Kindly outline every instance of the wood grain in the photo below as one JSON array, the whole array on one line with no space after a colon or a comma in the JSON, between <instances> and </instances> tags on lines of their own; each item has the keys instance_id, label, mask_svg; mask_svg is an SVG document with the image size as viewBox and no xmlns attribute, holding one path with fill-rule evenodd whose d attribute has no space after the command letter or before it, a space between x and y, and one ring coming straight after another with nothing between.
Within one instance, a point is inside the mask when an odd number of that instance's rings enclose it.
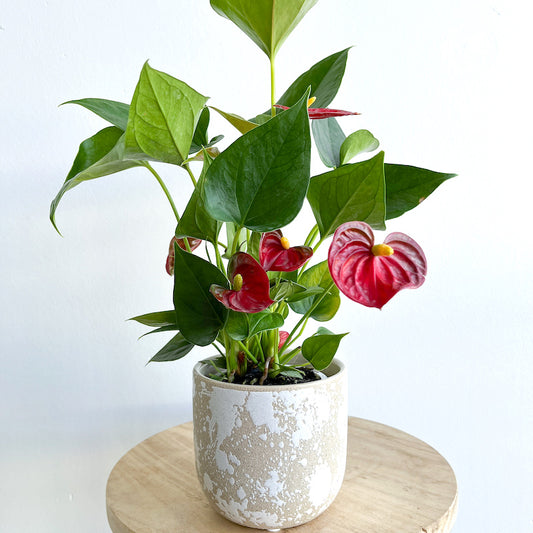
<instances>
[{"instance_id":1,"label":"wood grain","mask_svg":"<svg viewBox=\"0 0 533 533\"><path fill-rule=\"evenodd\" d=\"M351 417L349 421L348 456L345 479L339 495L329 509L313 521L290 530L295 533L448 533L453 526L457 509L457 486L453 471L444 458L424 442L396 429L374 422ZM106 496L108 520L113 533L235 533L253 530L231 523L219 515L209 506L196 477L192 439L192 423L187 423L156 434L135 447L119 460L109 476Z\"/></svg>"}]
</instances>

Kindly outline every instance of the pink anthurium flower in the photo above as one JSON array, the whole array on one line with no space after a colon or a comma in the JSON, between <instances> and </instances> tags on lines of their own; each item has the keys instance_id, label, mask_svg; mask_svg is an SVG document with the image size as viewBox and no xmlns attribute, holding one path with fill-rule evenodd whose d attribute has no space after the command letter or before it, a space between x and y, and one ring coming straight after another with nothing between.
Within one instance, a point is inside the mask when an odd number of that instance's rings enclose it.
<instances>
[{"instance_id":1,"label":"pink anthurium flower","mask_svg":"<svg viewBox=\"0 0 533 533\"><path fill-rule=\"evenodd\" d=\"M175 255L174 246L176 242L181 249L186 250L185 240L182 238L173 237L170 242L169 246L169 250L166 262L166 270L168 274L172 276L174 272ZM191 238L187 238L189 245L191 251L195 250L201 243L201 239Z\"/></svg>"},{"instance_id":2,"label":"pink anthurium flower","mask_svg":"<svg viewBox=\"0 0 533 533\"><path fill-rule=\"evenodd\" d=\"M345 116L350 115L361 115L357 112L352 112L343 110L327 108L308 108L309 119L323 119L333 117ZM275 107L285 110L290 109L286 106L280 105L275 105Z\"/></svg>"},{"instance_id":3,"label":"pink anthurium flower","mask_svg":"<svg viewBox=\"0 0 533 533\"><path fill-rule=\"evenodd\" d=\"M281 349L287 340L289 336L289 332L282 330L280 330L279 333L279 341L278 350Z\"/></svg>"},{"instance_id":4,"label":"pink anthurium flower","mask_svg":"<svg viewBox=\"0 0 533 533\"><path fill-rule=\"evenodd\" d=\"M265 271L257 261L249 254L242 252L237 252L230 260L228 266L229 279L233 289L227 289L215 284L211 285L210 290L214 297L226 307L235 311L251 313L255 313L264 310L274 303L270 298L269 294L270 290L270 284L269 279Z\"/></svg>"},{"instance_id":5,"label":"pink anthurium flower","mask_svg":"<svg viewBox=\"0 0 533 533\"><path fill-rule=\"evenodd\" d=\"M354 221L343 224L337 228L329 249L328 262L330 272L335 283L344 294L351 299L368 307L382 308L396 293L403 289L420 287L424 282L427 269L426 258L420 246L410 237L402 233L390 233L382 244L374 245L374 235L369 225L363 222Z\"/></svg>"},{"instance_id":6,"label":"pink anthurium flower","mask_svg":"<svg viewBox=\"0 0 533 533\"><path fill-rule=\"evenodd\" d=\"M283 236L281 230L278 230L262 234L259 249L259 255L260 263L266 271L277 271L290 272L296 270L306 262L313 254L312 248L305 246L290 247L288 239Z\"/></svg>"}]
</instances>

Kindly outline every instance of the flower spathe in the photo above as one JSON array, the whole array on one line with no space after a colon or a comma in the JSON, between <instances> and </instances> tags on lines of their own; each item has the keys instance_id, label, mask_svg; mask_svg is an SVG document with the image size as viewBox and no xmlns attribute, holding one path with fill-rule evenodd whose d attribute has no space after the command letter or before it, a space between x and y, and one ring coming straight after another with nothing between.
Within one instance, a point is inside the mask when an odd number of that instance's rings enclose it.
<instances>
[{"instance_id":1,"label":"flower spathe","mask_svg":"<svg viewBox=\"0 0 533 533\"><path fill-rule=\"evenodd\" d=\"M360 115L360 113L356 112L347 111L338 109L324 108L313 108L309 107L308 110L309 118L314 120L319 119L352 115ZM281 105L276 104L275 107L285 110L289 109L289 107Z\"/></svg>"},{"instance_id":2,"label":"flower spathe","mask_svg":"<svg viewBox=\"0 0 533 533\"><path fill-rule=\"evenodd\" d=\"M229 280L232 285L232 289L228 289L215 284L211 285L210 290L214 297L226 307L235 311L241 312L254 313L261 311L269 307L274 302L270 297L270 284L268 276L262 266L249 254L242 252L238 252L231 257L228 266L228 270Z\"/></svg>"},{"instance_id":3,"label":"flower spathe","mask_svg":"<svg viewBox=\"0 0 533 533\"><path fill-rule=\"evenodd\" d=\"M289 272L294 271L301 267L313 254L312 248L305 246L290 247L288 240L279 229L262 235L259 248L259 255L260 263L266 271L278 271Z\"/></svg>"},{"instance_id":4,"label":"flower spathe","mask_svg":"<svg viewBox=\"0 0 533 533\"><path fill-rule=\"evenodd\" d=\"M185 243L185 239L181 238L174 237L170 240L169 249L168 255L166 261L166 270L168 274L172 276L174 272L175 255L174 244L176 243L183 250L187 250ZM195 250L201 243L201 239L191 238L187 238L188 243L191 251Z\"/></svg>"},{"instance_id":5,"label":"flower spathe","mask_svg":"<svg viewBox=\"0 0 533 533\"><path fill-rule=\"evenodd\" d=\"M383 244L374 245L374 237L371 227L363 222L356 221L345 223L338 227L333 237L328 254L328 266L333 279L338 288L349 298L368 307L382 308L396 293L403 289L420 287L425 280L427 265L424 253L419 245L410 237L402 233L392 233L387 236Z\"/></svg>"}]
</instances>

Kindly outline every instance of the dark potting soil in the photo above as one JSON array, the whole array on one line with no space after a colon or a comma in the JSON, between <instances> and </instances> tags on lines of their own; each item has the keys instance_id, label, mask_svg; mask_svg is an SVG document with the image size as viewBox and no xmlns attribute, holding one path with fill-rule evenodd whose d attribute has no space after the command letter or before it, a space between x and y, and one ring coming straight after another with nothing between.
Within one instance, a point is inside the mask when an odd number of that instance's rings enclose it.
<instances>
[{"instance_id":1,"label":"dark potting soil","mask_svg":"<svg viewBox=\"0 0 533 533\"><path fill-rule=\"evenodd\" d=\"M314 369L306 367L295 367L303 374L300 376L279 374L273 378L269 377L263 382L263 386L274 385L284 385L305 383L322 379L320 374L317 373ZM234 376L233 383L253 385L258 385L263 373L263 371L257 368L253 368L248 370L244 376Z\"/></svg>"}]
</instances>

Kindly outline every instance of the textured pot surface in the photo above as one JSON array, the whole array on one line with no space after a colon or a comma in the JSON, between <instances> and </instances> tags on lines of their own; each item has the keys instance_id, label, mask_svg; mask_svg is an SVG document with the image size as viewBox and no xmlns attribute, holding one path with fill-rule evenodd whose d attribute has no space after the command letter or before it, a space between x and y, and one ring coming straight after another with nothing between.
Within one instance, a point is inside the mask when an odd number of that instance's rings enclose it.
<instances>
[{"instance_id":1,"label":"textured pot surface","mask_svg":"<svg viewBox=\"0 0 533 533\"><path fill-rule=\"evenodd\" d=\"M289 528L310 521L321 513L332 503L342 484L346 462L347 414L346 373L341 362L335 360L325 372L327 379L298 385L272 386L247 386L219 382L208 377L210 367L200 363L194 367L194 389L193 408L196 469L205 494L218 511L228 519L245 526L263 529Z\"/></svg>"}]
</instances>

